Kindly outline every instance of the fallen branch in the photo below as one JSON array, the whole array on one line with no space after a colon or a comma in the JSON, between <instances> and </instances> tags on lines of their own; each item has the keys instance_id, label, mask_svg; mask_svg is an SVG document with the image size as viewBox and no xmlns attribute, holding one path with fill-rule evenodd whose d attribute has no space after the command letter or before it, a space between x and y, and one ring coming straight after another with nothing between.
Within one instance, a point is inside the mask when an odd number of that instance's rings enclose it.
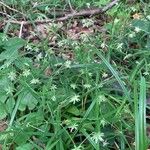
<instances>
[{"instance_id":1,"label":"fallen branch","mask_svg":"<svg viewBox=\"0 0 150 150\"><path fill-rule=\"evenodd\" d=\"M113 1L109 3L105 6L102 8L90 9L82 10L78 12L73 12L69 14L67 14L63 17L57 18L55 20L51 19L43 20L29 21L22 21L8 20L5 22L9 22L15 24L20 24L21 26L22 22L23 22L24 25L29 24L35 23L36 24L46 23L57 22L63 21L73 18L75 18L83 16L85 17L97 15L103 13L104 13L110 9L114 6L120 1L118 0L113 0Z\"/></svg>"}]
</instances>

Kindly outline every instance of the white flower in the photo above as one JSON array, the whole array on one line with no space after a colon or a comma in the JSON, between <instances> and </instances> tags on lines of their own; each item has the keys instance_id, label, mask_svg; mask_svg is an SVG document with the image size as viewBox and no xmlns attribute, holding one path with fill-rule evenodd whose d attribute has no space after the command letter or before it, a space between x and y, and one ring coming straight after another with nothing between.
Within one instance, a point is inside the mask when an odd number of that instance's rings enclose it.
<instances>
[{"instance_id":1,"label":"white flower","mask_svg":"<svg viewBox=\"0 0 150 150\"><path fill-rule=\"evenodd\" d=\"M28 51L33 49L32 48L30 45L29 45L28 45L25 47Z\"/></svg>"},{"instance_id":2,"label":"white flower","mask_svg":"<svg viewBox=\"0 0 150 150\"><path fill-rule=\"evenodd\" d=\"M100 122L100 124L104 127L107 123L105 119L102 119Z\"/></svg>"},{"instance_id":3,"label":"white flower","mask_svg":"<svg viewBox=\"0 0 150 150\"><path fill-rule=\"evenodd\" d=\"M118 23L120 19L115 18L114 23L115 24L117 24Z\"/></svg>"},{"instance_id":4,"label":"white flower","mask_svg":"<svg viewBox=\"0 0 150 150\"><path fill-rule=\"evenodd\" d=\"M73 149L70 150L83 150L83 148L80 144L77 148L75 145Z\"/></svg>"},{"instance_id":5,"label":"white flower","mask_svg":"<svg viewBox=\"0 0 150 150\"><path fill-rule=\"evenodd\" d=\"M148 71L147 71L146 71L143 73L145 76L150 74L149 73Z\"/></svg>"},{"instance_id":6,"label":"white flower","mask_svg":"<svg viewBox=\"0 0 150 150\"><path fill-rule=\"evenodd\" d=\"M100 142L104 142L103 136L104 138L104 133L98 132L93 132L92 135L91 139L96 143Z\"/></svg>"},{"instance_id":7,"label":"white flower","mask_svg":"<svg viewBox=\"0 0 150 150\"><path fill-rule=\"evenodd\" d=\"M92 86L89 84L84 84L84 86L83 84L84 88L88 89L89 88Z\"/></svg>"},{"instance_id":8,"label":"white flower","mask_svg":"<svg viewBox=\"0 0 150 150\"><path fill-rule=\"evenodd\" d=\"M12 81L14 81L16 78L16 73L12 72L8 73L8 78Z\"/></svg>"},{"instance_id":9,"label":"white flower","mask_svg":"<svg viewBox=\"0 0 150 150\"><path fill-rule=\"evenodd\" d=\"M122 49L123 43L118 43L117 48L118 49Z\"/></svg>"},{"instance_id":10,"label":"white flower","mask_svg":"<svg viewBox=\"0 0 150 150\"><path fill-rule=\"evenodd\" d=\"M148 18L146 19L150 20L150 15L149 15L145 17Z\"/></svg>"},{"instance_id":11,"label":"white flower","mask_svg":"<svg viewBox=\"0 0 150 150\"><path fill-rule=\"evenodd\" d=\"M77 130L78 128L77 129L78 126L79 125L75 123L68 126L68 127L72 133L73 130Z\"/></svg>"},{"instance_id":12,"label":"white flower","mask_svg":"<svg viewBox=\"0 0 150 150\"><path fill-rule=\"evenodd\" d=\"M128 54L122 59L125 60L129 58L132 57L132 54Z\"/></svg>"},{"instance_id":13,"label":"white flower","mask_svg":"<svg viewBox=\"0 0 150 150\"><path fill-rule=\"evenodd\" d=\"M102 102L106 102L107 100L105 96L104 95L100 95L97 97L99 104Z\"/></svg>"},{"instance_id":14,"label":"white flower","mask_svg":"<svg viewBox=\"0 0 150 150\"><path fill-rule=\"evenodd\" d=\"M75 103L80 101L79 97L81 96L77 95L76 95L72 97L71 96L70 103L71 101L74 105Z\"/></svg>"},{"instance_id":15,"label":"white flower","mask_svg":"<svg viewBox=\"0 0 150 150\"><path fill-rule=\"evenodd\" d=\"M63 63L58 63L53 65L56 67L63 65L61 64Z\"/></svg>"},{"instance_id":16,"label":"white flower","mask_svg":"<svg viewBox=\"0 0 150 150\"><path fill-rule=\"evenodd\" d=\"M30 83L32 84L36 84L40 83L39 79L35 79L35 78L31 80Z\"/></svg>"},{"instance_id":17,"label":"white flower","mask_svg":"<svg viewBox=\"0 0 150 150\"><path fill-rule=\"evenodd\" d=\"M101 49L102 48L108 47L107 46L104 41L101 45Z\"/></svg>"},{"instance_id":18,"label":"white flower","mask_svg":"<svg viewBox=\"0 0 150 150\"><path fill-rule=\"evenodd\" d=\"M109 143L106 141L103 142L103 147L107 146Z\"/></svg>"},{"instance_id":19,"label":"white flower","mask_svg":"<svg viewBox=\"0 0 150 150\"><path fill-rule=\"evenodd\" d=\"M66 39L64 39L58 42L58 46L61 47L67 45L68 45L68 40Z\"/></svg>"},{"instance_id":20,"label":"white flower","mask_svg":"<svg viewBox=\"0 0 150 150\"><path fill-rule=\"evenodd\" d=\"M66 68L71 68L71 61L67 60L64 65Z\"/></svg>"},{"instance_id":21,"label":"white flower","mask_svg":"<svg viewBox=\"0 0 150 150\"><path fill-rule=\"evenodd\" d=\"M26 77L30 75L31 74L29 69L27 69L29 70L25 69L22 74L22 75Z\"/></svg>"},{"instance_id":22,"label":"white flower","mask_svg":"<svg viewBox=\"0 0 150 150\"><path fill-rule=\"evenodd\" d=\"M95 22L91 19L83 19L82 21L83 27L89 27L93 25L94 23Z\"/></svg>"},{"instance_id":23,"label":"white flower","mask_svg":"<svg viewBox=\"0 0 150 150\"><path fill-rule=\"evenodd\" d=\"M51 86L51 90L56 90L57 88L57 86L53 84Z\"/></svg>"},{"instance_id":24,"label":"white flower","mask_svg":"<svg viewBox=\"0 0 150 150\"><path fill-rule=\"evenodd\" d=\"M8 41L8 39L6 35L2 36L2 41Z\"/></svg>"},{"instance_id":25,"label":"white flower","mask_svg":"<svg viewBox=\"0 0 150 150\"><path fill-rule=\"evenodd\" d=\"M85 42L89 41L88 34L84 33L85 34L81 34L80 37L81 38L83 42Z\"/></svg>"},{"instance_id":26,"label":"white flower","mask_svg":"<svg viewBox=\"0 0 150 150\"><path fill-rule=\"evenodd\" d=\"M108 77L108 75L105 71L102 75L103 79L104 78Z\"/></svg>"},{"instance_id":27,"label":"white flower","mask_svg":"<svg viewBox=\"0 0 150 150\"><path fill-rule=\"evenodd\" d=\"M45 8L46 13L47 12L49 11L49 7L47 5Z\"/></svg>"},{"instance_id":28,"label":"white flower","mask_svg":"<svg viewBox=\"0 0 150 150\"><path fill-rule=\"evenodd\" d=\"M10 87L9 87L5 89L7 95L12 93L13 91L14 90Z\"/></svg>"},{"instance_id":29,"label":"white flower","mask_svg":"<svg viewBox=\"0 0 150 150\"><path fill-rule=\"evenodd\" d=\"M56 101L56 97L54 96L52 96L51 99L52 101Z\"/></svg>"},{"instance_id":30,"label":"white flower","mask_svg":"<svg viewBox=\"0 0 150 150\"><path fill-rule=\"evenodd\" d=\"M76 84L72 84L70 85L72 89L76 89L77 87L77 85Z\"/></svg>"},{"instance_id":31,"label":"white flower","mask_svg":"<svg viewBox=\"0 0 150 150\"><path fill-rule=\"evenodd\" d=\"M138 33L139 32L142 30L138 27L135 27L134 31Z\"/></svg>"},{"instance_id":32,"label":"white flower","mask_svg":"<svg viewBox=\"0 0 150 150\"><path fill-rule=\"evenodd\" d=\"M88 72L88 74L91 78L92 77L92 73L90 72Z\"/></svg>"},{"instance_id":33,"label":"white flower","mask_svg":"<svg viewBox=\"0 0 150 150\"><path fill-rule=\"evenodd\" d=\"M41 61L39 60L43 58L42 53L40 53L36 56L36 60L39 61Z\"/></svg>"},{"instance_id":34,"label":"white flower","mask_svg":"<svg viewBox=\"0 0 150 150\"><path fill-rule=\"evenodd\" d=\"M131 38L135 37L135 32L129 34L129 38Z\"/></svg>"},{"instance_id":35,"label":"white flower","mask_svg":"<svg viewBox=\"0 0 150 150\"><path fill-rule=\"evenodd\" d=\"M86 3L86 5L89 9L91 4L90 3Z\"/></svg>"}]
</instances>

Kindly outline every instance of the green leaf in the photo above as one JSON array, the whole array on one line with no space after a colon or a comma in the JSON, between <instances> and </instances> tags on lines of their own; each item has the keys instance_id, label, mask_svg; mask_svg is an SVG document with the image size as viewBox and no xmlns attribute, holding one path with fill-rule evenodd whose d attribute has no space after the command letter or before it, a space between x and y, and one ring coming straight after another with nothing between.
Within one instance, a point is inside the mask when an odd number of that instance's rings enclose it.
<instances>
[{"instance_id":1,"label":"green leaf","mask_svg":"<svg viewBox=\"0 0 150 150\"><path fill-rule=\"evenodd\" d=\"M29 150L33 149L33 145L30 144L30 143L26 143L28 144L20 145L20 146L15 149L17 150Z\"/></svg>"},{"instance_id":2,"label":"green leaf","mask_svg":"<svg viewBox=\"0 0 150 150\"><path fill-rule=\"evenodd\" d=\"M4 104L0 102L0 120L4 119L7 115L6 108L5 110L5 105Z\"/></svg>"},{"instance_id":3,"label":"green leaf","mask_svg":"<svg viewBox=\"0 0 150 150\"><path fill-rule=\"evenodd\" d=\"M79 116L80 114L80 113L79 109L75 106L71 106L67 109L67 113L68 112L76 116Z\"/></svg>"},{"instance_id":4,"label":"green leaf","mask_svg":"<svg viewBox=\"0 0 150 150\"><path fill-rule=\"evenodd\" d=\"M141 29L143 31L149 34L150 32L150 22L149 21L141 20L134 20L132 23L133 28L134 27L137 27Z\"/></svg>"},{"instance_id":5,"label":"green leaf","mask_svg":"<svg viewBox=\"0 0 150 150\"><path fill-rule=\"evenodd\" d=\"M7 111L10 113L12 113L13 107L14 109L15 101L13 97L12 97L8 99L6 103Z\"/></svg>"},{"instance_id":6,"label":"green leaf","mask_svg":"<svg viewBox=\"0 0 150 150\"><path fill-rule=\"evenodd\" d=\"M0 68L1 69L2 69L9 66L19 55L18 54L18 49L20 49L23 45L24 47L25 41L19 38L13 38L9 39L10 40L4 42L3 45L4 43L4 47L2 48L6 49L0 54L0 61L4 61L4 63Z\"/></svg>"},{"instance_id":7,"label":"green leaf","mask_svg":"<svg viewBox=\"0 0 150 150\"><path fill-rule=\"evenodd\" d=\"M27 106L30 110L34 109L38 102L37 100L29 91L25 90L23 92L19 94L18 99L20 99L20 104L18 109L22 111L24 111L26 108Z\"/></svg>"}]
</instances>

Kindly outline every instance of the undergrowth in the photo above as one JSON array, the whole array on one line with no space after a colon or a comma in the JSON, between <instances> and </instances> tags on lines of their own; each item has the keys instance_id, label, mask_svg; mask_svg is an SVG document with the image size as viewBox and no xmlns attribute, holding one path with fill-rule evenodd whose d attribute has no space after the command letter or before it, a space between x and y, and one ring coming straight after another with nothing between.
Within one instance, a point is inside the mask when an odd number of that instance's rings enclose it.
<instances>
[{"instance_id":1,"label":"undergrowth","mask_svg":"<svg viewBox=\"0 0 150 150\"><path fill-rule=\"evenodd\" d=\"M56 9L65 10L70 7L70 2L56 1L50 2L45 0L41 1L17 0L6 0L0 9L12 17L8 19L5 15L0 17L0 21L7 20L1 29L0 38L0 121L0 139L1 149L32 150L30 149L45 150L120 150L147 150L149 143L149 100L150 94L149 90L150 54L150 6L149 2L134 2L131 4L127 2L121 2L110 10L103 17L99 16L88 18L73 19L62 23L51 23L43 27L34 23L35 19L45 19L51 16L56 17L53 11L51 15L48 11ZM72 0L71 5L76 10L91 7L101 7L109 2L108 0L98 1L78 1ZM17 37L21 26L8 22L13 18L18 19L22 14L26 15L26 19L33 21L33 24L24 26L25 30L22 31L22 38ZM18 12L12 11L10 13L5 5L17 9Z\"/></svg>"}]
</instances>

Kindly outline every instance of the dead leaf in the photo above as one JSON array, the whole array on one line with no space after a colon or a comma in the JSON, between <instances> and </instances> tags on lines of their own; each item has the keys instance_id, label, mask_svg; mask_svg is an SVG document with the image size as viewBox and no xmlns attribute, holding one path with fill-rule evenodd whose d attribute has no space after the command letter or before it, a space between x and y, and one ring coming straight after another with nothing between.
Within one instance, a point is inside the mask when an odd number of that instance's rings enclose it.
<instances>
[{"instance_id":1,"label":"dead leaf","mask_svg":"<svg viewBox=\"0 0 150 150\"><path fill-rule=\"evenodd\" d=\"M142 17L140 13L134 13L136 14L132 15L133 19L140 19Z\"/></svg>"}]
</instances>

